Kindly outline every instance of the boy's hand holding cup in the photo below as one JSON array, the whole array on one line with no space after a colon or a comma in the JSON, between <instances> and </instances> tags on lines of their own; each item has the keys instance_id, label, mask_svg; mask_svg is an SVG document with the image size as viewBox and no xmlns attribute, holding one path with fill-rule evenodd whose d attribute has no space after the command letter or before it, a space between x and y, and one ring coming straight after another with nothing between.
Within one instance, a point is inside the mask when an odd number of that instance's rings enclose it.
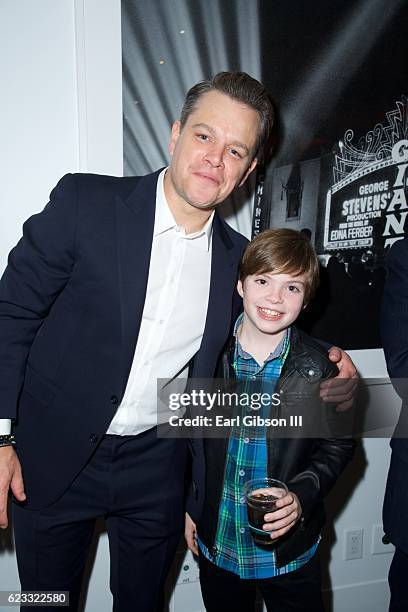
<instances>
[{"instance_id":1,"label":"boy's hand holding cup","mask_svg":"<svg viewBox=\"0 0 408 612\"><path fill-rule=\"evenodd\" d=\"M302 512L299 500L295 494L289 491L284 483L279 480L268 478L250 480L245 484L244 491L248 513L248 523L255 543L265 546L272 545L276 539L280 537L290 530L300 517Z\"/></svg>"}]
</instances>

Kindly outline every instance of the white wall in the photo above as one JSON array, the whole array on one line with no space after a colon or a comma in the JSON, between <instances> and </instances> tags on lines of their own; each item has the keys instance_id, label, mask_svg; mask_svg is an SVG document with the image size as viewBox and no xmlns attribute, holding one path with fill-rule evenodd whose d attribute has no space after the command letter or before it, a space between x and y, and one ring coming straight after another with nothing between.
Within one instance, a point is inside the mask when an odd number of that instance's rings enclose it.
<instances>
[{"instance_id":1,"label":"white wall","mask_svg":"<svg viewBox=\"0 0 408 612\"><path fill-rule=\"evenodd\" d=\"M78 167L77 137L78 133L73 9L71 1L55 2L51 0L34 3L29 0L4 0L0 6L0 38L3 49L0 55L2 90L1 134L2 140L0 167L3 200L1 206L1 261L3 266L6 254L19 234L21 224L27 215L41 208L47 200L49 188L61 174Z\"/></svg>"},{"instance_id":2,"label":"white wall","mask_svg":"<svg viewBox=\"0 0 408 612\"><path fill-rule=\"evenodd\" d=\"M25 218L45 206L49 192L59 178L68 171L84 171L122 175L121 59L120 36L120 0L3 0L0 4L0 37L2 48L0 63L2 83L0 130L2 137L0 164L0 175L3 197L0 212L0 267L4 267L7 254L19 235Z\"/></svg>"},{"instance_id":3,"label":"white wall","mask_svg":"<svg viewBox=\"0 0 408 612\"><path fill-rule=\"evenodd\" d=\"M50 191L60 177L67 172L86 171L122 175L122 143L120 11L120 0L1 0L0 5L0 71L2 83L0 130L2 141L0 164L0 179L3 197L0 208L0 271L4 269L8 252L21 235L21 225L26 218L44 207ZM111 609L107 540L102 536L90 582L86 611L102 611ZM0 590L19 589L19 584L11 534L7 532L0 535Z\"/></svg>"},{"instance_id":4,"label":"white wall","mask_svg":"<svg viewBox=\"0 0 408 612\"><path fill-rule=\"evenodd\" d=\"M59 2L44 0L34 3L29 0L4 0L0 5L0 38L3 49L0 54L1 78L3 84L0 115L2 140L0 164L0 181L4 198L1 203L0 244L0 269L4 268L7 254L20 235L22 222L26 217L42 208L47 200L48 192L59 176L68 171L78 169L78 134L73 7L71 1ZM19 585L15 560L8 534L2 534L5 538L1 540L7 551L0 554L1 589L18 589Z\"/></svg>"},{"instance_id":5,"label":"white wall","mask_svg":"<svg viewBox=\"0 0 408 612\"><path fill-rule=\"evenodd\" d=\"M387 575L393 549L391 545L383 546L380 554L372 554L372 541L375 525L382 525L382 504L390 456L389 440L382 438L364 439L362 446L357 452L354 460L348 467L327 500L327 515L335 519L328 521L325 535L331 547L322 546L322 558L329 561L330 578L325 587L331 586L332 593L327 593L327 599L332 601L333 612L384 612L388 609L389 595ZM371 351L349 351L362 376L383 378L387 376L383 353L379 350ZM389 383L375 385L373 381L367 381L370 394L370 411L377 407L392 411L396 422L399 410L400 400ZM363 559L344 561L344 533L345 529L363 529ZM382 529L375 539L376 545L383 534Z\"/></svg>"},{"instance_id":6,"label":"white wall","mask_svg":"<svg viewBox=\"0 0 408 612\"><path fill-rule=\"evenodd\" d=\"M120 38L120 0L2 0L0 4L0 39L3 46L0 62L3 87L0 131L3 145L0 162L0 179L4 196L0 209L0 269L4 268L8 251L21 234L21 224L26 217L42 208L53 185L66 171L88 171L121 175L122 171L121 57ZM388 596L386 576L391 554L371 555L370 544L372 525L381 522L381 504L389 458L388 441L372 439L365 442L363 449L328 502L332 512L336 512L334 526L328 523L327 540L335 543L329 548L331 583L334 604L333 612L384 612ZM86 612L104 612L112 607L108 584L108 549L106 535L101 535L89 583ZM181 556L177 561L182 570L170 604L170 612L191 612L203 610L194 562ZM0 589L17 589L19 584L10 534L6 532L0 540ZM363 559L345 562L343 558L343 530L352 526L364 529ZM355 352L354 357L367 376L386 376L381 351ZM389 403L398 403L389 387ZM351 492L349 483L358 478L358 483Z\"/></svg>"}]
</instances>

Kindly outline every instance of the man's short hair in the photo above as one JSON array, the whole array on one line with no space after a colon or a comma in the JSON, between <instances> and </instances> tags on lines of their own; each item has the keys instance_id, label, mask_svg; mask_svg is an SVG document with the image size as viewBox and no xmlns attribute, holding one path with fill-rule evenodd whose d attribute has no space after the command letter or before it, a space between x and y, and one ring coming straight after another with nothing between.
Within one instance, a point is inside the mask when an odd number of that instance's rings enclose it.
<instances>
[{"instance_id":1,"label":"man's short hair","mask_svg":"<svg viewBox=\"0 0 408 612\"><path fill-rule=\"evenodd\" d=\"M266 230L257 235L248 245L243 255L240 265L239 277L242 283L247 276L266 273L289 274L296 276L306 274L304 303L308 303L314 294L319 282L319 261L309 238L300 232L291 229L281 228Z\"/></svg>"},{"instance_id":2,"label":"man's short hair","mask_svg":"<svg viewBox=\"0 0 408 612\"><path fill-rule=\"evenodd\" d=\"M260 162L269 152L272 126L274 121L274 111L271 99L264 86L258 81L244 72L220 72L214 76L212 80L205 80L198 83L191 88L187 93L180 117L181 128L183 128L189 116L195 109L199 98L204 94L211 91L217 91L243 103L257 112L259 117L259 128L252 158L256 157Z\"/></svg>"}]
</instances>

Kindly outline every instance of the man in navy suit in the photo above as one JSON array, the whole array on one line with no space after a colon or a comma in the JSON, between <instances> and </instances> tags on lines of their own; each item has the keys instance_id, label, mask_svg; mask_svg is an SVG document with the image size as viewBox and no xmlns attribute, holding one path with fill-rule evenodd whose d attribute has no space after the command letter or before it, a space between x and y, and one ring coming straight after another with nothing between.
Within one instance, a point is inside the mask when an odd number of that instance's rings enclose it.
<instances>
[{"instance_id":1,"label":"man in navy suit","mask_svg":"<svg viewBox=\"0 0 408 612\"><path fill-rule=\"evenodd\" d=\"M400 417L391 443L392 453L383 508L384 531L387 537L396 547L389 574L389 583L391 591L390 612L406 612L408 608L408 590L407 586L408 566L408 484L407 480L408 464L408 423L407 419L408 399L408 242L406 238L394 244L387 257L388 278L384 290L382 309L382 339L389 374L396 389L403 401Z\"/></svg>"},{"instance_id":2,"label":"man in navy suit","mask_svg":"<svg viewBox=\"0 0 408 612\"><path fill-rule=\"evenodd\" d=\"M90 175L66 176L59 182L43 212L30 218L24 225L24 236L12 252L0 288L0 526L7 527L6 498L9 485L17 503L13 504L16 547L21 584L24 590L69 590L71 610L77 608L84 566L96 517L105 516L109 539L114 610L145 612L161 610L163 585L182 530L186 441L157 437L156 379L192 376L210 378L240 305L234 293L239 259L247 241L227 225L214 209L252 173L268 141L273 119L272 105L262 85L244 73L221 73L212 80L199 83L188 92L180 119L173 124L169 148L172 160L168 169L143 177L121 178ZM199 443L193 450L193 492L190 502L199 510L204 472L203 459ZM334 349L332 359L338 362L346 379L356 372L348 357ZM340 390L339 402L347 398L348 389ZM13 420L16 449L9 431Z\"/></svg>"}]
</instances>

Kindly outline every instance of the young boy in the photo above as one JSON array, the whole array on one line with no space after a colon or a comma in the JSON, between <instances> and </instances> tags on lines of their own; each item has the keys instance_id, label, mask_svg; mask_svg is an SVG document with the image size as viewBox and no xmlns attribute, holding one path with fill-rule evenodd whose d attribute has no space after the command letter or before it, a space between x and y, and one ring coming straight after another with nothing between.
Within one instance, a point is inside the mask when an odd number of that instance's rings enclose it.
<instances>
[{"instance_id":1,"label":"young boy","mask_svg":"<svg viewBox=\"0 0 408 612\"><path fill-rule=\"evenodd\" d=\"M324 520L323 498L331 488L353 453L353 442L349 439L276 438L266 430L253 436L243 427L239 433L233 432L228 439L204 439L207 474L204 509L197 526L186 514L186 538L189 548L199 556L201 589L207 612L249 612L254 609L257 586L269 612L323 612L319 565L316 553ZM237 289L243 300L244 312L236 322L232 341L223 357L222 376L255 383L270 388L279 382L280 391L297 384L296 377L311 377L314 381L334 376L337 371L319 344L293 326L301 311L310 300L318 284L319 268L317 257L309 240L299 232L287 229L276 229L262 232L249 244L243 256ZM263 530L270 535L273 546L260 546L255 543L248 527L247 511L243 492L245 483L252 479L268 476L285 482L289 492L278 500L274 512L265 514Z\"/></svg>"}]
</instances>

